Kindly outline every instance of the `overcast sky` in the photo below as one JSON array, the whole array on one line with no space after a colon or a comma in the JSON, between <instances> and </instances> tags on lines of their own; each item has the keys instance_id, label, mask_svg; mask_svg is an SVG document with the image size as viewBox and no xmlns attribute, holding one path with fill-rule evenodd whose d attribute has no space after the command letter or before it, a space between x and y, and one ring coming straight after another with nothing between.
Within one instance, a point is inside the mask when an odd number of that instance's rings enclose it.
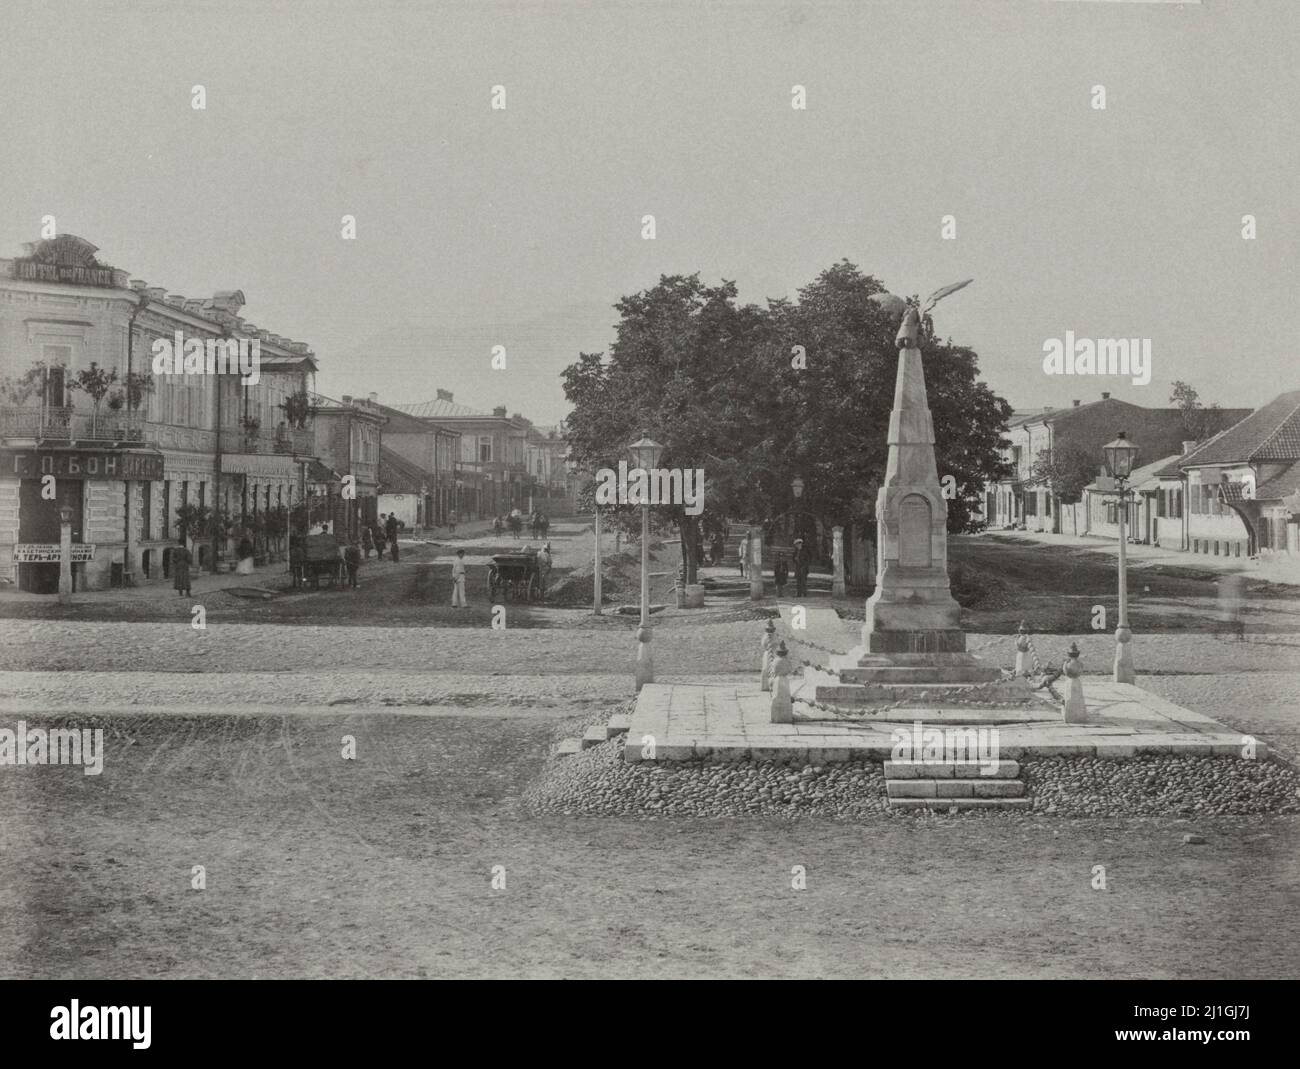
<instances>
[{"instance_id":1,"label":"overcast sky","mask_svg":"<svg viewBox=\"0 0 1300 1069\"><path fill-rule=\"evenodd\" d=\"M1145 405L1166 405L1170 379L1190 379L1209 401L1252 407L1299 383L1296 251L1300 178L1300 4L1290 0L1198 4L1054 2L659 4L178 3L7 3L0 56L0 256L37 237L42 215L99 246L103 260L188 297L241 287L250 321L313 346L322 364L318 386L330 394L377 392L389 404L427 399L441 386L479 409L502 403L546 424L566 414L557 372L581 351L608 348L617 299L674 272L735 280L745 301L788 295L843 257L906 294L972 275L976 283L939 306L938 329L980 352L984 377L1018 408L1113 394ZM1152 384L1044 376L1042 343L1071 329L1080 337L1151 337ZM508 370L490 371L491 345L507 346ZM357 216L357 241L340 239L342 215ZM1258 240L1241 239L1241 216L1258 217ZM807 87L807 111L791 109L792 85ZM942 215L956 216L957 240L941 240ZM642 215L656 216L657 239L641 239ZM192 85L205 86L207 110L191 109ZM506 110L489 108L495 84L506 86ZM1092 109L1092 86L1105 85L1107 109Z\"/></svg>"}]
</instances>

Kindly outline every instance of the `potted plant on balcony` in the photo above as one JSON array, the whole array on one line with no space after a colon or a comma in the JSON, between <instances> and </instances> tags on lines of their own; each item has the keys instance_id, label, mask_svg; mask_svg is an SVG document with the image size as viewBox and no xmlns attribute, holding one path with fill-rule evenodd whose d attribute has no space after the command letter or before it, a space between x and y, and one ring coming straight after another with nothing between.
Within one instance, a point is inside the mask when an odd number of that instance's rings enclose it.
<instances>
[{"instance_id":1,"label":"potted plant on balcony","mask_svg":"<svg viewBox=\"0 0 1300 1069\"><path fill-rule=\"evenodd\" d=\"M124 441L127 437L127 425L123 413L126 402L126 394L120 390L115 390L107 396L106 401L114 422L114 432L113 436L116 441Z\"/></svg>"},{"instance_id":2,"label":"potted plant on balcony","mask_svg":"<svg viewBox=\"0 0 1300 1069\"><path fill-rule=\"evenodd\" d=\"M261 424L259 419L254 416L242 416L239 421L244 437L246 452L255 452L257 437Z\"/></svg>"},{"instance_id":3,"label":"potted plant on balcony","mask_svg":"<svg viewBox=\"0 0 1300 1069\"><path fill-rule=\"evenodd\" d=\"M153 391L155 385L152 372L129 372L124 380L126 408L125 430L124 439L143 441L143 430L136 420L131 419L131 414L140 411L145 395Z\"/></svg>"},{"instance_id":4,"label":"potted plant on balcony","mask_svg":"<svg viewBox=\"0 0 1300 1069\"><path fill-rule=\"evenodd\" d=\"M92 399L92 421L91 438L98 438L98 415L100 406L118 379L117 368L103 368L95 361L91 361L89 366L76 372L70 384L70 388L83 391Z\"/></svg>"},{"instance_id":5,"label":"potted plant on balcony","mask_svg":"<svg viewBox=\"0 0 1300 1069\"><path fill-rule=\"evenodd\" d=\"M304 429L312 409L309 396L305 388L300 388L293 393L286 396L284 400L279 406L285 414L286 423L289 428Z\"/></svg>"}]
</instances>

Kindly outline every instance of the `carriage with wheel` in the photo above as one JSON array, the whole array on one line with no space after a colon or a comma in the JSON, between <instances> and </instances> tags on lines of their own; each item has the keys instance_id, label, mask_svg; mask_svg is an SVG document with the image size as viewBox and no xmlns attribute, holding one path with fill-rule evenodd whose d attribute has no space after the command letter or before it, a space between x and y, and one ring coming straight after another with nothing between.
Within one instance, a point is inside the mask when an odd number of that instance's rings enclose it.
<instances>
[{"instance_id":1,"label":"carriage with wheel","mask_svg":"<svg viewBox=\"0 0 1300 1069\"><path fill-rule=\"evenodd\" d=\"M333 535L326 534L296 535L290 538L289 559L293 588L303 587L309 580L312 589L319 589L321 576L328 578L331 586L337 585L341 577L342 564L339 545Z\"/></svg>"},{"instance_id":2,"label":"carriage with wheel","mask_svg":"<svg viewBox=\"0 0 1300 1069\"><path fill-rule=\"evenodd\" d=\"M489 585L491 598L495 600L499 591L513 600L526 600L531 601L544 599L547 567L545 556L534 549L526 549L507 553L493 555L489 567Z\"/></svg>"}]
</instances>

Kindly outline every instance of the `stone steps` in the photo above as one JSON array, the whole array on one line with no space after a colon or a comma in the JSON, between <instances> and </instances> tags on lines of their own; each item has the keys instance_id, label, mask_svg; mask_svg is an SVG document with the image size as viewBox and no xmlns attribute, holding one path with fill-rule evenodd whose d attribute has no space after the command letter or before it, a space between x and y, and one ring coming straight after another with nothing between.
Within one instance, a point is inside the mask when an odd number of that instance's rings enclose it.
<instances>
[{"instance_id":1,"label":"stone steps","mask_svg":"<svg viewBox=\"0 0 1300 1069\"><path fill-rule=\"evenodd\" d=\"M942 665L898 665L848 668L840 669L838 675L841 682L847 685L877 683L924 685L949 684L964 684L994 682L1002 677L998 667L964 663Z\"/></svg>"},{"instance_id":2,"label":"stone steps","mask_svg":"<svg viewBox=\"0 0 1300 1069\"><path fill-rule=\"evenodd\" d=\"M616 714L606 725L594 725L586 729L581 739L570 738L562 740L557 749L557 756L566 757L605 742L628 732L632 718L625 714Z\"/></svg>"},{"instance_id":3,"label":"stone steps","mask_svg":"<svg viewBox=\"0 0 1300 1069\"><path fill-rule=\"evenodd\" d=\"M954 809L1027 808L1032 804L1020 775L1020 764L1013 760L997 760L985 764L973 763L884 762L887 795L890 808L946 810Z\"/></svg>"},{"instance_id":4,"label":"stone steps","mask_svg":"<svg viewBox=\"0 0 1300 1069\"><path fill-rule=\"evenodd\" d=\"M883 769L886 780L919 779L1017 779L1020 774L1020 764L1017 760L1000 759L983 764L948 762L944 763L884 761Z\"/></svg>"}]
</instances>

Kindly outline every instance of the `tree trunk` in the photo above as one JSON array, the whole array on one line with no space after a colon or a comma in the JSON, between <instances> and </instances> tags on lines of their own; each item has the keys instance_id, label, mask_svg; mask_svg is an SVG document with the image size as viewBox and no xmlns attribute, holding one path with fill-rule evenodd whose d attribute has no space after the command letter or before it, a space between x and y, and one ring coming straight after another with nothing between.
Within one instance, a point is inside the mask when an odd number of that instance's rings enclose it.
<instances>
[{"instance_id":1,"label":"tree trunk","mask_svg":"<svg viewBox=\"0 0 1300 1069\"><path fill-rule=\"evenodd\" d=\"M700 541L696 517L685 517L678 522L683 554L685 582L687 585L698 583L698 560Z\"/></svg>"}]
</instances>

